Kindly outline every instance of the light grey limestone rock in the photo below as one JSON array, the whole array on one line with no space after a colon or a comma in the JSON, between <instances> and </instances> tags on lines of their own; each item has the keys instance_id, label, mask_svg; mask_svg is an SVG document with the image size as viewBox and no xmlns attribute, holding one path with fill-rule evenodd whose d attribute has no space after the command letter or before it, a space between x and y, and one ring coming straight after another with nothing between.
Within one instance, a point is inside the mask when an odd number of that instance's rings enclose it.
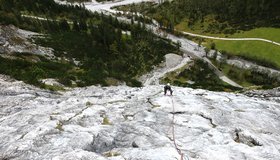
<instances>
[{"instance_id":1,"label":"light grey limestone rock","mask_svg":"<svg viewBox=\"0 0 280 160\"><path fill-rule=\"evenodd\" d=\"M57 93L39 89L21 82L12 80L5 76L0 76L0 158L4 159L27 160L31 159L38 160L44 159L65 160L88 160L107 160L175 160L181 158L174 145L174 140L184 155L185 159L236 160L254 159L261 160L266 159L275 160L279 159L280 137L280 107L279 96L272 99L250 97L246 95L221 92L212 92L200 89L196 90L188 88L173 87L174 91L174 97L161 95L162 86L150 86L139 88L131 88L126 86L104 87L93 86L84 88L77 88L65 92ZM279 89L268 91L263 91L263 94L278 95Z\"/></svg>"}]
</instances>

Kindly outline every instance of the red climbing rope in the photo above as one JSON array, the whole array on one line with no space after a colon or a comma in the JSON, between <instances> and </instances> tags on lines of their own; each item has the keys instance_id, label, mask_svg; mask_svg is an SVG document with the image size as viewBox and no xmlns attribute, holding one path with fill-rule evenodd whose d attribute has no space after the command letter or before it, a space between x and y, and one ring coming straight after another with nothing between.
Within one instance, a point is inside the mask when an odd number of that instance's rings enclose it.
<instances>
[{"instance_id":1,"label":"red climbing rope","mask_svg":"<svg viewBox=\"0 0 280 160\"><path fill-rule=\"evenodd\" d=\"M183 153L182 152L182 151L178 146L176 142L175 135L175 106L173 101L173 97L171 98L172 102L173 113L172 122L172 137L175 148L180 156L181 156L180 159L180 160L184 160L184 156L185 157ZM188 159L188 158L186 155L187 159Z\"/></svg>"}]
</instances>

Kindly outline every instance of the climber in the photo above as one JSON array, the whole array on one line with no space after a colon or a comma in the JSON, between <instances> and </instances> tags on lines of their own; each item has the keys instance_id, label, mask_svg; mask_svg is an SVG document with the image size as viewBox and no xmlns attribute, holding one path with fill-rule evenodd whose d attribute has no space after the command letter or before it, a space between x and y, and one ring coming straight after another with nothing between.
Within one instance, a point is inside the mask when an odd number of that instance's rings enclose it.
<instances>
[{"instance_id":1,"label":"climber","mask_svg":"<svg viewBox=\"0 0 280 160\"><path fill-rule=\"evenodd\" d=\"M169 83L168 84L164 86L164 95L166 95L167 91L169 91L171 96L173 92Z\"/></svg>"}]
</instances>

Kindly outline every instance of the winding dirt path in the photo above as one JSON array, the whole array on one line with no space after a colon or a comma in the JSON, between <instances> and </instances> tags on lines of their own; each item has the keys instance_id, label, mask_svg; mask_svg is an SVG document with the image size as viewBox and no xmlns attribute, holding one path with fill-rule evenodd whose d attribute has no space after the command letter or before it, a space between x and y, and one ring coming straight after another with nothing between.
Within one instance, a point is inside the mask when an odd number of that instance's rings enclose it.
<instances>
[{"instance_id":1,"label":"winding dirt path","mask_svg":"<svg viewBox=\"0 0 280 160\"><path fill-rule=\"evenodd\" d=\"M191 33L189 32L180 31L176 30L179 32L185 35L187 35L195 37L199 37L209 39L221 40L230 41L261 41L274 44L275 45L276 45L280 46L280 43L270 40L261 38L226 38L216 37L203 35Z\"/></svg>"}]
</instances>

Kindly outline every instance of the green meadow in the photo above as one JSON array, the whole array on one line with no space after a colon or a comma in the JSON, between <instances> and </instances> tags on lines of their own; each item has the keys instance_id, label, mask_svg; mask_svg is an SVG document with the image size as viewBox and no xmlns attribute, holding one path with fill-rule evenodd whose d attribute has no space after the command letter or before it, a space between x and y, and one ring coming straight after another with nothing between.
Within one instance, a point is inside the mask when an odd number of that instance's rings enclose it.
<instances>
[{"instance_id":1,"label":"green meadow","mask_svg":"<svg viewBox=\"0 0 280 160\"><path fill-rule=\"evenodd\" d=\"M246 59L250 60L255 61L263 65L275 68L280 69L280 46L271 43L259 41L234 41L217 40L205 39L203 46L210 47L211 43L215 43L216 49L220 51L223 51L229 55L240 56ZM184 31L199 34L211 36L215 37L236 38L262 38L274 41L280 43L280 28L258 28L246 31L238 31L234 34L212 33L206 32L205 28L208 28L207 24L194 24L191 28L187 26L187 22L183 21L182 23L178 24L175 28L180 31Z\"/></svg>"}]
</instances>

